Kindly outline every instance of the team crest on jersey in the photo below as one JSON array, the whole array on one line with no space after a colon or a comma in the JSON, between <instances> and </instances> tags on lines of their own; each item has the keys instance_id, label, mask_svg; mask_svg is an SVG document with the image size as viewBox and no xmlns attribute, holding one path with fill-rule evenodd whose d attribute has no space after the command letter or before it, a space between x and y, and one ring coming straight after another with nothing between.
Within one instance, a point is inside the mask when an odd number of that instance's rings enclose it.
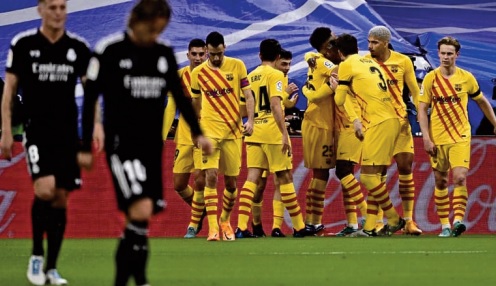
<instances>
[{"instance_id":1,"label":"team crest on jersey","mask_svg":"<svg viewBox=\"0 0 496 286\"><path fill-rule=\"evenodd\" d=\"M324 63L325 67L329 69L333 67L333 63L329 61L325 61Z\"/></svg>"},{"instance_id":2,"label":"team crest on jersey","mask_svg":"<svg viewBox=\"0 0 496 286\"><path fill-rule=\"evenodd\" d=\"M226 79L229 81L233 81L234 79L234 78L233 74L226 74Z\"/></svg>"},{"instance_id":3,"label":"team crest on jersey","mask_svg":"<svg viewBox=\"0 0 496 286\"><path fill-rule=\"evenodd\" d=\"M75 49L70 48L67 53L66 57L68 61L73 62L77 59L77 56L75 51L73 50Z\"/></svg>"},{"instance_id":4,"label":"team crest on jersey","mask_svg":"<svg viewBox=\"0 0 496 286\"><path fill-rule=\"evenodd\" d=\"M159 57L157 64L157 68L159 72L164 73L166 73L168 69L168 64L166 59L164 58L166 57Z\"/></svg>"},{"instance_id":5,"label":"team crest on jersey","mask_svg":"<svg viewBox=\"0 0 496 286\"><path fill-rule=\"evenodd\" d=\"M393 73L397 73L399 69L397 65L392 65L391 68L391 72Z\"/></svg>"},{"instance_id":6,"label":"team crest on jersey","mask_svg":"<svg viewBox=\"0 0 496 286\"><path fill-rule=\"evenodd\" d=\"M38 50L31 50L29 53L32 58L39 58L40 56L40 51Z\"/></svg>"},{"instance_id":7,"label":"team crest on jersey","mask_svg":"<svg viewBox=\"0 0 496 286\"><path fill-rule=\"evenodd\" d=\"M457 92L460 92L462 89L462 85L460 84L455 84L454 87Z\"/></svg>"},{"instance_id":8,"label":"team crest on jersey","mask_svg":"<svg viewBox=\"0 0 496 286\"><path fill-rule=\"evenodd\" d=\"M282 81L278 81L276 84L276 87L277 91L282 92L283 88L283 84Z\"/></svg>"}]
</instances>

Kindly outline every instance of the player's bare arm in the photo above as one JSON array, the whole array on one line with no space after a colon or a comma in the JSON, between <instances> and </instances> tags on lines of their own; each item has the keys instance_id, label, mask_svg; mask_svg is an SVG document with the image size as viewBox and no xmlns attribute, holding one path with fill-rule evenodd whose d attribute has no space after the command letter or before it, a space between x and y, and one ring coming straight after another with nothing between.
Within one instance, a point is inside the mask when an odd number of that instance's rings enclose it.
<instances>
[{"instance_id":1,"label":"player's bare arm","mask_svg":"<svg viewBox=\"0 0 496 286\"><path fill-rule=\"evenodd\" d=\"M254 98L252 93L250 89L244 89L243 92L245 97L246 103L247 116L248 118L246 122L243 125L244 128L243 135L248 136L249 136L253 133L254 117L254 106L255 106L254 102Z\"/></svg>"},{"instance_id":2,"label":"player's bare arm","mask_svg":"<svg viewBox=\"0 0 496 286\"><path fill-rule=\"evenodd\" d=\"M419 102L418 117L419 123L423 137L424 149L430 156L436 156L437 150L436 146L435 145L430 137L428 120L428 116L427 113L429 105L428 104L423 102Z\"/></svg>"},{"instance_id":3,"label":"player's bare arm","mask_svg":"<svg viewBox=\"0 0 496 286\"><path fill-rule=\"evenodd\" d=\"M281 98L275 96L270 98L270 103L272 114L276 122L278 127L282 134L282 150L280 150L284 153L289 152L291 151L289 142L289 138L285 124L284 116L283 111L281 105Z\"/></svg>"},{"instance_id":4,"label":"player's bare arm","mask_svg":"<svg viewBox=\"0 0 496 286\"><path fill-rule=\"evenodd\" d=\"M1 153L5 159L10 160L12 156L13 137L12 132L11 124L12 114L12 99L17 91L18 81L18 77L14 74L10 73L6 73L5 78L5 82L2 100L1 107L2 120L0 145Z\"/></svg>"}]
</instances>

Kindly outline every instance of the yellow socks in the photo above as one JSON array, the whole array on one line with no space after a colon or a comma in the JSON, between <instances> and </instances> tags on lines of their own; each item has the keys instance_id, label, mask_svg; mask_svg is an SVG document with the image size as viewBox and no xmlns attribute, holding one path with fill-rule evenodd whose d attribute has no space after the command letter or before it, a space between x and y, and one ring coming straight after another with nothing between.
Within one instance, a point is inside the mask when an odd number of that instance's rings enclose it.
<instances>
[{"instance_id":1,"label":"yellow socks","mask_svg":"<svg viewBox=\"0 0 496 286\"><path fill-rule=\"evenodd\" d=\"M285 184L280 186L280 189L282 201L285 207L288 211L292 221L293 227L296 231L303 229L305 226L301 212L301 210L297 200L296 194L293 183Z\"/></svg>"},{"instance_id":2,"label":"yellow socks","mask_svg":"<svg viewBox=\"0 0 496 286\"><path fill-rule=\"evenodd\" d=\"M209 225L209 232L218 232L219 228L217 216L218 203L217 190L213 188L205 187L204 190L204 195L205 207L207 211L207 217Z\"/></svg>"},{"instance_id":3,"label":"yellow socks","mask_svg":"<svg viewBox=\"0 0 496 286\"><path fill-rule=\"evenodd\" d=\"M204 192L195 190L194 193L191 206L191 219L188 227L192 227L196 229L197 229L200 220L202 215L205 208L204 196Z\"/></svg>"},{"instance_id":4,"label":"yellow socks","mask_svg":"<svg viewBox=\"0 0 496 286\"><path fill-rule=\"evenodd\" d=\"M237 227L243 231L248 229L248 222L252 208L254 193L257 187L256 183L250 182L251 181L246 181L243 186L240 192L239 200L238 223Z\"/></svg>"},{"instance_id":5,"label":"yellow socks","mask_svg":"<svg viewBox=\"0 0 496 286\"><path fill-rule=\"evenodd\" d=\"M405 220L412 220L413 218L414 201L415 191L415 187L413 178L413 174L408 174L406 175L399 175L399 193L402 201L403 215Z\"/></svg>"}]
</instances>

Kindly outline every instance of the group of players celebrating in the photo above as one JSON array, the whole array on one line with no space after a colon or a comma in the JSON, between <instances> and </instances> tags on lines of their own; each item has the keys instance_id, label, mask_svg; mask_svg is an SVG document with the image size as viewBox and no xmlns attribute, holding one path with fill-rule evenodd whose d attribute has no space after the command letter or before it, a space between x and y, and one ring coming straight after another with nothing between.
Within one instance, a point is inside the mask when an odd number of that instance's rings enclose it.
<instances>
[{"instance_id":1,"label":"group of players celebrating","mask_svg":"<svg viewBox=\"0 0 496 286\"><path fill-rule=\"evenodd\" d=\"M350 34L335 35L328 27L319 27L312 32L309 41L315 52L309 52L304 56L308 64L308 79L302 90L308 101L302 125L303 152L305 168L312 169L313 176L306 190L306 205L304 218L297 200L291 177L291 145L284 123L283 108L294 106L296 100L291 96L299 90L294 83L288 83L287 73L291 62L290 52L283 50L276 39L266 39L259 44L261 65L248 74L241 60L223 55L226 47L221 34L213 32L207 36L206 43L198 39L191 41L188 53L190 64L179 71L186 93L191 95L205 133L214 143L214 154L206 156L190 142L180 139L189 137L184 123L180 117L175 139L177 145L174 164L174 188L192 208L191 220L185 238L193 238L201 230L203 215L207 216L209 228L208 241L265 236L260 217L267 173L273 173L275 189L273 202L274 218L271 237L285 237L281 230L284 208L289 212L295 237L326 234L322 219L325 195L330 169L335 168L335 173L342 186L347 225L336 236L372 236L391 235L401 229L405 234L420 235L422 231L413 220L415 189L412 167L414 156L413 138L402 91L407 86L414 104L419 110L419 120L424 136L425 151L429 153L436 178L435 197L436 208L441 222L441 237L458 236L466 230L463 220L467 203L466 176L470 159L470 127L466 111L468 98L474 99L495 127L496 121L489 103L480 91L477 82L469 72L456 67L456 58L459 54L460 44L453 37L445 37L438 42L441 65L426 76L421 94L411 59L391 49L391 31L385 26L375 26L368 32L369 53L364 56L358 55L357 39ZM399 192L402 202L402 218L392 204L385 184L387 171L392 159L396 162L399 173ZM241 165L241 141L243 136L246 147L247 178L239 193L238 224L235 232L230 223L230 215L237 197L236 181ZM221 217L217 217L217 173L223 173L226 184L223 194ZM450 201L448 194L448 174L452 169L455 187L452 201L454 213L453 223L449 223ZM164 130L164 136L169 129L174 112L167 108ZM361 165L360 183L353 175L356 163ZM190 171L195 173L194 189L187 185ZM357 208L365 219L359 229ZM251 212L253 216L252 231L247 228ZM427 108L432 108L430 126L427 115ZM367 198L362 191L362 184L367 191ZM248 117L242 126L242 116Z\"/></svg>"}]
</instances>

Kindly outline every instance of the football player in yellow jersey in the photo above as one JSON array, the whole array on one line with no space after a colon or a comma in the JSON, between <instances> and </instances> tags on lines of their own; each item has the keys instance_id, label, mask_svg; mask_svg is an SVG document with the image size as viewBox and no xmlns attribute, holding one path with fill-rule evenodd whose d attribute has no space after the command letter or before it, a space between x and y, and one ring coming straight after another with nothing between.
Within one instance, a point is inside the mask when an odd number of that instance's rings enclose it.
<instances>
[{"instance_id":1,"label":"football player in yellow jersey","mask_svg":"<svg viewBox=\"0 0 496 286\"><path fill-rule=\"evenodd\" d=\"M354 118L354 127L356 136L363 141L362 146L361 173L360 180L369 193L369 197L374 197L375 202L367 201L369 210L376 210L379 204L384 211L388 220L386 233L391 234L405 227L405 220L398 215L390 199L385 183L381 181L381 175L390 163L400 129L399 117L396 113L387 89L387 84L381 70L380 66L372 60L358 55L358 43L354 36L347 34L342 34L336 40L336 44L343 62L340 63L338 74L339 83L335 93L335 105L347 107L344 102L351 90L355 95L360 97L363 101L361 119L356 114L349 117ZM352 234L360 236L376 236L375 225L376 215L369 211L363 230ZM351 115L356 112L352 110L345 110Z\"/></svg>"},{"instance_id":2,"label":"football player in yellow jersey","mask_svg":"<svg viewBox=\"0 0 496 286\"><path fill-rule=\"evenodd\" d=\"M203 190L205 183L204 173L200 172L201 151L195 147L191 137L191 131L182 114L180 114L174 139L176 146L173 169L173 181L174 189L187 204L191 206L191 220L188 226L185 238L193 238L200 231L204 212ZM194 39L189 42L187 56L189 64L178 71L184 93L187 97L191 98L190 92L191 74L192 70L206 60L206 43L201 39ZM166 140L169 131L176 114L176 105L172 96L169 96L167 106L164 113L163 139ZM190 174L193 174L194 180L194 190L189 184Z\"/></svg>"},{"instance_id":3,"label":"football player in yellow jersey","mask_svg":"<svg viewBox=\"0 0 496 286\"><path fill-rule=\"evenodd\" d=\"M255 100L255 117L253 135L245 137L248 173L247 178L240 192L238 226L236 233L236 238L253 237L247 229L247 223L251 210L254 194L257 188L257 184L264 170L268 170L276 175L278 181L283 204L290 214L294 230L293 237L303 237L305 233L305 226L293 183L291 174L292 166L291 144L285 122L282 101L284 97L284 74L275 68L275 63L279 56L281 47L278 41L274 39L265 39L260 44L260 51L259 56L262 63L248 75Z\"/></svg>"},{"instance_id":4,"label":"football player in yellow jersey","mask_svg":"<svg viewBox=\"0 0 496 286\"><path fill-rule=\"evenodd\" d=\"M471 154L471 128L468 117L467 108L469 98L475 101L494 127L493 131L496 135L496 117L490 104L482 93L476 80L471 73L456 66L456 60L459 56L461 45L454 37L444 37L437 43L440 66L426 75L422 84L422 90L419 100L419 121L423 136L424 148L431 158L431 163L435 178L435 200L436 210L440 220L442 231L438 237L456 237L462 234L466 229L464 220L468 198L468 192L466 184L466 179L469 167ZM450 202L448 191L448 175L451 170L454 186L452 202ZM452 228L449 220L450 204L452 205L454 215ZM427 109L431 107L430 125L428 120Z\"/></svg>"},{"instance_id":5,"label":"football player in yellow jersey","mask_svg":"<svg viewBox=\"0 0 496 286\"><path fill-rule=\"evenodd\" d=\"M254 101L248 78L245 64L239 59L224 56L225 44L223 35L217 32L211 32L206 39L207 50L209 55L208 60L194 69L191 76L191 87L193 102L201 117L200 123L207 137L213 141L213 154L203 156L200 169L205 172L206 180L206 185L204 189L204 198L209 226L208 241L216 241L220 239L219 232L219 222L223 240L230 241L236 240L230 222L230 217L237 195L236 180L241 167L241 160L242 136L249 136L253 133L254 110ZM218 202L217 189L218 172L219 168L223 169L225 186L222 202L222 212L219 221L217 216ZM248 119L246 123L242 124L240 110L241 92L244 94Z\"/></svg>"},{"instance_id":6,"label":"football player in yellow jersey","mask_svg":"<svg viewBox=\"0 0 496 286\"><path fill-rule=\"evenodd\" d=\"M335 106L335 116L334 121L336 148L336 167L335 171L336 177L341 181L343 200L347 221L345 227L337 233L330 233L325 235L334 235L340 237L347 237L358 231L358 220L356 210L358 206L363 218L365 218L367 213L367 204L363 195L360 184L354 174L354 168L356 164L360 162L362 147L362 142L356 137L353 122L361 116L361 106L363 106L363 102L361 98L355 94L351 93L346 96L344 106ZM326 84L322 85L320 89L316 91L309 90L307 87L303 87L304 93L316 98L321 98L325 96L333 95L338 83L332 76ZM316 63L310 60L308 63L311 68ZM354 110L351 115L345 110ZM338 72L338 67L333 72Z\"/></svg>"},{"instance_id":7,"label":"football player in yellow jersey","mask_svg":"<svg viewBox=\"0 0 496 286\"><path fill-rule=\"evenodd\" d=\"M386 79L388 86L388 90L391 95L392 102L400 119L402 129L393 153L399 174L399 193L402 201L403 217L406 221L406 225L404 229L404 233L414 235L421 235L423 231L419 229L413 219L415 189L412 166L414 155L413 137L408 119L406 104L403 100L403 90L405 83L411 92L414 103L418 107L418 99L420 91L416 79L412 61L409 57L389 49L391 34L390 30L384 26L375 26L369 31L368 38L368 48L370 52L366 57L371 58L379 64L383 70L383 74ZM382 211L379 211L377 231L384 226L383 221ZM382 179L386 182L386 173L384 173Z\"/></svg>"},{"instance_id":8,"label":"football player in yellow jersey","mask_svg":"<svg viewBox=\"0 0 496 286\"><path fill-rule=\"evenodd\" d=\"M280 56L275 63L275 68L283 72L284 76L283 88L284 92L283 103L283 108L290 108L294 107L299 97L298 92L299 89L295 83L288 83L288 73L290 69L293 56L291 51L281 49ZM252 223L253 235L256 237L265 237L261 220L263 196L269 173L266 169L257 184L257 189L253 197L252 214ZM274 176L274 185L275 187L273 199L273 222L271 234L272 237L285 237L285 234L281 231L284 218L284 205L281 199L279 187L279 183L276 176Z\"/></svg>"},{"instance_id":9,"label":"football player in yellow jersey","mask_svg":"<svg viewBox=\"0 0 496 286\"><path fill-rule=\"evenodd\" d=\"M312 169L312 178L306 192L306 213L305 222L308 234L322 234L324 229L322 223L322 216L324 208L325 191L329 177L329 170L335 167L334 140L333 128L334 116L334 103L333 98L329 95L322 98L315 98L310 94L305 94L308 100L308 104L302 124L302 132L304 163L306 168ZM331 76L335 65L332 61L333 57L337 56L330 43L335 37L331 30L326 27L318 27L312 33L309 39L311 46L318 52L315 58L315 67L309 67L308 73L307 84L310 90L318 90Z\"/></svg>"}]
</instances>

